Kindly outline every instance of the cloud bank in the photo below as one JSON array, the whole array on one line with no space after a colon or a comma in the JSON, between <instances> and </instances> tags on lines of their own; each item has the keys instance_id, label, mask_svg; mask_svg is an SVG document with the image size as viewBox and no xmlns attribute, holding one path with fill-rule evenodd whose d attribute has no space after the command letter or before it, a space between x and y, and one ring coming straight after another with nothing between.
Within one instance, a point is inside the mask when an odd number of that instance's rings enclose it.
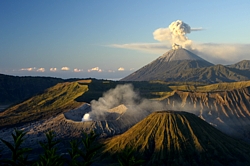
<instances>
[{"instance_id":1,"label":"cloud bank","mask_svg":"<svg viewBox=\"0 0 250 166\"><path fill-rule=\"evenodd\" d=\"M36 70L39 72L45 72L45 68L40 68Z\"/></svg>"},{"instance_id":2,"label":"cloud bank","mask_svg":"<svg viewBox=\"0 0 250 166\"><path fill-rule=\"evenodd\" d=\"M122 71L126 70L122 67L118 68L118 71Z\"/></svg>"},{"instance_id":3,"label":"cloud bank","mask_svg":"<svg viewBox=\"0 0 250 166\"><path fill-rule=\"evenodd\" d=\"M71 69L68 67L62 67L61 70L64 71L69 71Z\"/></svg>"},{"instance_id":4,"label":"cloud bank","mask_svg":"<svg viewBox=\"0 0 250 166\"><path fill-rule=\"evenodd\" d=\"M188 49L204 59L211 62L215 64L232 64L238 62L242 60L250 60L250 44L233 44L205 43L197 43L193 42L193 47ZM171 45L169 44L159 43L155 43L152 45L149 43L145 43L135 44L131 43L132 44L125 44L127 45L121 44L119 48L136 50L145 52L150 53L158 54L162 55L163 54L167 51L171 49ZM147 46L145 47L144 48L144 44Z\"/></svg>"},{"instance_id":5,"label":"cloud bank","mask_svg":"<svg viewBox=\"0 0 250 166\"><path fill-rule=\"evenodd\" d=\"M50 71L53 72L57 71L57 68L50 68Z\"/></svg>"},{"instance_id":6,"label":"cloud bank","mask_svg":"<svg viewBox=\"0 0 250 166\"><path fill-rule=\"evenodd\" d=\"M83 70L84 69L80 69L76 68L72 71L77 72L82 72Z\"/></svg>"},{"instance_id":7,"label":"cloud bank","mask_svg":"<svg viewBox=\"0 0 250 166\"><path fill-rule=\"evenodd\" d=\"M98 68L100 67L95 67L87 70L89 71L87 72L97 71L98 72L102 72L102 69Z\"/></svg>"},{"instance_id":8,"label":"cloud bank","mask_svg":"<svg viewBox=\"0 0 250 166\"><path fill-rule=\"evenodd\" d=\"M34 68L29 67L31 68L22 68L19 70L24 71L33 71L37 68L33 67Z\"/></svg>"},{"instance_id":9,"label":"cloud bank","mask_svg":"<svg viewBox=\"0 0 250 166\"><path fill-rule=\"evenodd\" d=\"M142 51L154 54L160 54L166 52L166 50L171 49L171 45L169 43L169 45L162 43L130 43L126 44L113 44L108 46L112 47L126 49L128 49Z\"/></svg>"}]
</instances>

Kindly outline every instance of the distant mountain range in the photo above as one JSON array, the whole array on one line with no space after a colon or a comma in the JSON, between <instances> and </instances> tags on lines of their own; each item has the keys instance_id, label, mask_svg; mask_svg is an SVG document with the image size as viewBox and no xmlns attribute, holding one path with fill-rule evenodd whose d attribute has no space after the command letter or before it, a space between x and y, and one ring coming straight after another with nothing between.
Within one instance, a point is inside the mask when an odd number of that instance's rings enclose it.
<instances>
[{"instance_id":1,"label":"distant mountain range","mask_svg":"<svg viewBox=\"0 0 250 166\"><path fill-rule=\"evenodd\" d=\"M250 79L250 60L245 60L232 65L222 66L224 65L215 65L205 60L193 53L187 50L182 48L171 50L167 52L152 62L143 67L126 77L120 80L123 81L150 81L154 80L169 81L179 81L184 82L182 81L193 82L205 82L210 83L225 82L244 81Z\"/></svg>"}]
</instances>

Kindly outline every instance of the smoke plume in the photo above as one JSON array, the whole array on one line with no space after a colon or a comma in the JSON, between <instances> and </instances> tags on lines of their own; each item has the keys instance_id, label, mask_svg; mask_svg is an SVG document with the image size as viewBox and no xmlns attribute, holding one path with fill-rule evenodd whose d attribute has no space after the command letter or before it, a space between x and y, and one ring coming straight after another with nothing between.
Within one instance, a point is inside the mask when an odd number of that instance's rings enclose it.
<instances>
[{"instance_id":1,"label":"smoke plume","mask_svg":"<svg viewBox=\"0 0 250 166\"><path fill-rule=\"evenodd\" d=\"M187 38L186 34L191 33L191 31L195 31L202 30L202 28L195 28L191 29L191 27L187 24L180 20L178 20L171 23L168 28L162 28L156 29L153 33L154 39L162 42L165 41L171 42L169 43L174 46L173 49L176 49L176 45L175 44L179 45L185 48L189 48L191 46L192 42L192 41Z\"/></svg>"},{"instance_id":2,"label":"smoke plume","mask_svg":"<svg viewBox=\"0 0 250 166\"><path fill-rule=\"evenodd\" d=\"M92 110L90 113L89 111L90 117L95 117L99 119L105 115L109 109L111 109L120 105L123 104L127 107L128 107L127 113L135 115L146 114L144 113L149 112L155 110L161 110L165 107L161 103L157 101L153 101L146 99L141 98L138 92L135 91L133 85L131 84L126 84L122 85L117 85L115 89L111 89L103 94L103 97L99 98L96 102L96 100L91 101L91 106Z\"/></svg>"}]
</instances>

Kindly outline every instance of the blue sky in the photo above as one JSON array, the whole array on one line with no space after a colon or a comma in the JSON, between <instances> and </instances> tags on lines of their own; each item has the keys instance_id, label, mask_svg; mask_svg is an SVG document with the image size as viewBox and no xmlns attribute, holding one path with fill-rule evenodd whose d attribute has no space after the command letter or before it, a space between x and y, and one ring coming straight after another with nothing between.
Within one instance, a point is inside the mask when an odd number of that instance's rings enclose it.
<instances>
[{"instance_id":1,"label":"blue sky","mask_svg":"<svg viewBox=\"0 0 250 166\"><path fill-rule=\"evenodd\" d=\"M250 23L249 19L250 13L250 1L246 0L238 1L231 0L225 1L177 1L144 1L140 0L136 1L129 0L125 1L118 1L114 0L104 1L99 0L91 1L45 0L41 1L25 0L1 0L0 5L0 73L12 75L26 75L49 76L65 78L70 78L75 77L82 78L91 77L109 79L117 79L122 78L149 63L170 49L169 43L165 42L160 42L154 39L153 32L159 28L167 28L173 21L180 20L186 23L192 28L202 28L202 30L193 32L186 35L192 42L192 47L198 55L211 62L217 64L231 64L244 59L250 59Z\"/></svg>"}]
</instances>

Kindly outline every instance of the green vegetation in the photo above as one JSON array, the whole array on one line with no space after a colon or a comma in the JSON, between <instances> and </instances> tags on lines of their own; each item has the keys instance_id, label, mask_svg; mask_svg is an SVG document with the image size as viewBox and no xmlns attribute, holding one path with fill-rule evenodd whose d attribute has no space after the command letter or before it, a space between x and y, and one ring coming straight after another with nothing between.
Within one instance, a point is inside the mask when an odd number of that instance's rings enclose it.
<instances>
[{"instance_id":1,"label":"green vegetation","mask_svg":"<svg viewBox=\"0 0 250 166\"><path fill-rule=\"evenodd\" d=\"M14 142L14 144L13 145L7 141L6 141L2 139L1 140L11 151L12 154L11 159L3 159L2 162L3 163L10 165L17 166L24 166L28 164L28 157L27 153L31 151L31 149L29 148L22 148L21 145L24 141L25 140L24 137L26 133L22 131L18 130L15 129L14 133L12 135Z\"/></svg>"},{"instance_id":2,"label":"green vegetation","mask_svg":"<svg viewBox=\"0 0 250 166\"><path fill-rule=\"evenodd\" d=\"M144 164L146 164L145 160L141 158L143 157L141 156L139 156L132 147L125 147L125 149L123 149L121 153L118 154L118 159L120 166L138 166Z\"/></svg>"},{"instance_id":3,"label":"green vegetation","mask_svg":"<svg viewBox=\"0 0 250 166\"><path fill-rule=\"evenodd\" d=\"M93 164L101 162L102 150L103 144L99 143L97 139L97 135L93 132L89 133L83 133L79 141L76 139L69 141L70 147L67 152L68 153L61 154L58 152L58 148L60 145L60 141L55 139L56 136L54 132L52 131L47 132L46 135L47 140L44 142L39 142L43 150L39 157L35 159L31 159L27 156L32 152L32 148L26 148L22 146L25 140L24 138L26 134L25 132L16 129L12 135L14 142L13 146L10 142L1 139L1 140L11 152L11 158L1 159L0 157L0 165L21 166L27 166L31 165L36 166L61 166L65 165L74 166L89 166ZM111 157L112 163L123 166L131 166L140 165L145 161L138 157L139 156L135 157L133 152L130 147L130 149L126 149L116 157L118 159L113 161Z\"/></svg>"},{"instance_id":4,"label":"green vegetation","mask_svg":"<svg viewBox=\"0 0 250 166\"><path fill-rule=\"evenodd\" d=\"M56 146L60 141L54 139L56 135L52 131L48 131L50 132L46 133L47 142L40 142L41 147L44 149L44 154L41 154L38 161L36 161L36 165L39 166L62 166L64 163L65 162L62 156L58 154L57 153L57 148Z\"/></svg>"}]
</instances>

